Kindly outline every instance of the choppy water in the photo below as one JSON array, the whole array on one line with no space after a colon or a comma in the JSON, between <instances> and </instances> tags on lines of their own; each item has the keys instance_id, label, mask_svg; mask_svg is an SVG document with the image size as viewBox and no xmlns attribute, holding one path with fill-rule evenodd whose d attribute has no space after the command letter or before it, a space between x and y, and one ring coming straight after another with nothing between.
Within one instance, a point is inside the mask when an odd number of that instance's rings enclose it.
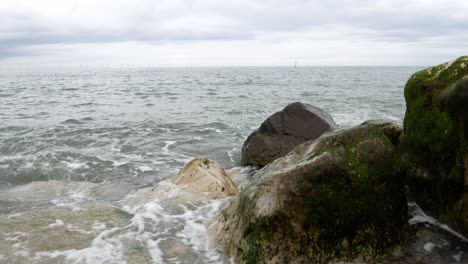
<instances>
[{"instance_id":1,"label":"choppy water","mask_svg":"<svg viewBox=\"0 0 468 264\"><path fill-rule=\"evenodd\" d=\"M194 68L154 69L77 69L12 71L4 70L0 72L0 262L14 263L224 263L230 260L208 247L203 221L224 204L227 200L189 202L150 196L148 190L159 181L172 177L192 158L202 156L215 160L232 171L238 184L242 184L252 171L248 168L239 167L241 146L247 135L267 117L292 102L301 101L318 106L329 112L340 126L350 126L372 118L382 118L402 121L405 108L403 88L408 77L419 68L411 67L305 67L296 69L288 68Z\"/></svg>"}]
</instances>

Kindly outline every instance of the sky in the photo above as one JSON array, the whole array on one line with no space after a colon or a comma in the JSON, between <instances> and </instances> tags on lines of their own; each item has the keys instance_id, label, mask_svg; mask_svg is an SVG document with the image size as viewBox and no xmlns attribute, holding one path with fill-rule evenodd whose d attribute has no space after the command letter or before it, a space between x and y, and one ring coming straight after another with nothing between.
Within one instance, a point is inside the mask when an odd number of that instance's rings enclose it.
<instances>
[{"instance_id":1,"label":"sky","mask_svg":"<svg viewBox=\"0 0 468 264\"><path fill-rule=\"evenodd\" d=\"M67 65L71 66L98 65L118 67L217 66L287 66L296 64L306 66L387 66L434 65L468 54L468 1L460 0L367 0L232 0L0 0L0 66L34 65L39 66Z\"/></svg>"}]
</instances>

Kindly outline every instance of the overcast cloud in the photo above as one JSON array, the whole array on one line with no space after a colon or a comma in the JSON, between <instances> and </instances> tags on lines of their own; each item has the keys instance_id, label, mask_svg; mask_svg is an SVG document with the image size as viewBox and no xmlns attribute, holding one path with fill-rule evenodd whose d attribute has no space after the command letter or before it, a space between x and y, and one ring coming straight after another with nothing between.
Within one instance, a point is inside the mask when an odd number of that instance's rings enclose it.
<instances>
[{"instance_id":1,"label":"overcast cloud","mask_svg":"<svg viewBox=\"0 0 468 264\"><path fill-rule=\"evenodd\" d=\"M305 1L297 0L279 1L243 0L229 1L207 0L6 0L0 0L0 65L7 65L73 65L92 64L150 66L218 66L241 65L292 65L296 59L301 65L426 65L433 64L468 54L468 1L430 1L426 0L410 1L371 1L352 0Z\"/></svg>"}]
</instances>

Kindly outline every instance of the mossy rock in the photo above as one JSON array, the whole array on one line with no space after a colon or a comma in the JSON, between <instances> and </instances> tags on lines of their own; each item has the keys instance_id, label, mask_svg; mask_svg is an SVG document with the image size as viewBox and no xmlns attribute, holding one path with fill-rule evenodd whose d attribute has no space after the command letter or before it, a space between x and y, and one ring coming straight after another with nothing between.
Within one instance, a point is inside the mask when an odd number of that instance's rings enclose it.
<instances>
[{"instance_id":1,"label":"mossy rock","mask_svg":"<svg viewBox=\"0 0 468 264\"><path fill-rule=\"evenodd\" d=\"M408 236L407 207L403 186L403 180L396 166L397 157L395 146L402 130L397 124L379 121L372 121L350 129L331 132L316 140L299 145L286 156L271 163L256 173L251 181L231 203L214 218L209 226L209 230L214 238L212 242L232 255L237 263L327 263L331 261L348 261L358 259L373 263L394 248L405 243Z\"/></svg>"},{"instance_id":2,"label":"mossy rock","mask_svg":"<svg viewBox=\"0 0 468 264\"><path fill-rule=\"evenodd\" d=\"M466 111L468 107L468 55L456 60L422 70L412 75L405 87L405 97L407 108L404 120L404 131L399 148L402 168L407 172L408 183L415 194L419 203L432 214L443 221L461 224L457 219L459 213L454 213L454 207L466 191L467 163L468 153L467 142L468 130ZM468 225L464 231L468 231Z\"/></svg>"}]
</instances>

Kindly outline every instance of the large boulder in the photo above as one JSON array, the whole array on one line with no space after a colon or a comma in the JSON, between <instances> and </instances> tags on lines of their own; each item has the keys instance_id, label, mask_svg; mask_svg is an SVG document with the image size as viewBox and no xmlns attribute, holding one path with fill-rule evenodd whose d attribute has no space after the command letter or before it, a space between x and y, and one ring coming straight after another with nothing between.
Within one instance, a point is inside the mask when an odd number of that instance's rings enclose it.
<instances>
[{"instance_id":1,"label":"large boulder","mask_svg":"<svg viewBox=\"0 0 468 264\"><path fill-rule=\"evenodd\" d=\"M217 215L208 222L208 229L212 243L233 256L236 263L327 263L331 261L346 261L358 259L373 262L383 255L407 241L408 233L407 207L402 178L395 165L397 158L395 146L402 130L398 124L376 121L364 123L354 128L327 133L318 139L301 144L284 157L276 160L257 172L245 188Z\"/></svg>"},{"instance_id":2,"label":"large boulder","mask_svg":"<svg viewBox=\"0 0 468 264\"><path fill-rule=\"evenodd\" d=\"M312 105L296 102L287 106L282 110L272 115L261 124L260 128L249 135L242 148L242 161L243 165L253 165L258 167L262 167L274 160L285 155L295 147L303 142L317 138L325 132L336 127L332 117L322 110Z\"/></svg>"},{"instance_id":3,"label":"large boulder","mask_svg":"<svg viewBox=\"0 0 468 264\"><path fill-rule=\"evenodd\" d=\"M404 120L404 132L399 149L402 157L402 164L406 171L409 185L415 194L418 204L442 221L452 223L462 231L468 234L468 117L468 55L456 60L422 70L411 76L405 87L405 97L407 108Z\"/></svg>"},{"instance_id":4,"label":"large boulder","mask_svg":"<svg viewBox=\"0 0 468 264\"><path fill-rule=\"evenodd\" d=\"M179 173L175 182L178 185L188 188L193 192L200 193L207 193L214 198L224 197L237 194L237 188L230 176L226 172L222 166L217 163L206 158L196 158L189 162Z\"/></svg>"}]
</instances>

